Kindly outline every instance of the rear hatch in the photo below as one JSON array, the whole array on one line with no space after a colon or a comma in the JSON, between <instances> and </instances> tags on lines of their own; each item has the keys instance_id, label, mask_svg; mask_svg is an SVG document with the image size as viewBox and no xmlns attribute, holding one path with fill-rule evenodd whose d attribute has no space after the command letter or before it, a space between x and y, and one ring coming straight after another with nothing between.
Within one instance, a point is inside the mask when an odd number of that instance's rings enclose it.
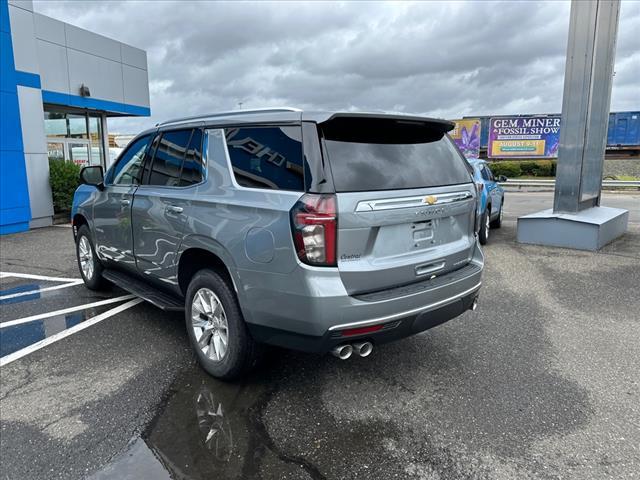
<instances>
[{"instance_id":1,"label":"rear hatch","mask_svg":"<svg viewBox=\"0 0 640 480\"><path fill-rule=\"evenodd\" d=\"M350 294L372 292L429 279L463 267L470 261L474 249L475 191L469 167L446 133L453 126L448 122L427 119L380 116L337 115L320 124L324 155L329 162L336 194L338 217L337 264L343 283Z\"/></svg>"}]
</instances>

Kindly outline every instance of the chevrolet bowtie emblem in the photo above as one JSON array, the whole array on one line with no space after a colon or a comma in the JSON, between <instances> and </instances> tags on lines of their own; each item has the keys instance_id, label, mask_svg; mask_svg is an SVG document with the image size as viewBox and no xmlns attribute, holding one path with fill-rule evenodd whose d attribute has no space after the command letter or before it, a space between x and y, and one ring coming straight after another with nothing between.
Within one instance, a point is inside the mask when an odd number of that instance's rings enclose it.
<instances>
[{"instance_id":1,"label":"chevrolet bowtie emblem","mask_svg":"<svg viewBox=\"0 0 640 480\"><path fill-rule=\"evenodd\" d=\"M435 196L429 195L431 196L428 196L423 199L423 203L430 205L434 205L437 201L437 197Z\"/></svg>"}]
</instances>

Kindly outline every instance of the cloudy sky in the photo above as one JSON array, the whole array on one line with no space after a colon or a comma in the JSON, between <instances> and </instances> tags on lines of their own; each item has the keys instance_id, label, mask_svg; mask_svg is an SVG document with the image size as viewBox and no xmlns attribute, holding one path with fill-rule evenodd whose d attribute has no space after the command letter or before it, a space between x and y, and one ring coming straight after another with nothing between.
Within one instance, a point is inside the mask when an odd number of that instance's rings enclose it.
<instances>
[{"instance_id":1,"label":"cloudy sky","mask_svg":"<svg viewBox=\"0 0 640 480\"><path fill-rule=\"evenodd\" d=\"M318 109L346 109L402 111L449 118L471 115L560 112L570 6L568 2L457 2L377 3L282 2L128 1L116 2L35 0L34 10L147 50L148 55L152 118L110 120L109 131L134 132L172 117L231 109L260 107L284 105ZM611 110L640 110L640 1L622 1Z\"/></svg>"}]
</instances>

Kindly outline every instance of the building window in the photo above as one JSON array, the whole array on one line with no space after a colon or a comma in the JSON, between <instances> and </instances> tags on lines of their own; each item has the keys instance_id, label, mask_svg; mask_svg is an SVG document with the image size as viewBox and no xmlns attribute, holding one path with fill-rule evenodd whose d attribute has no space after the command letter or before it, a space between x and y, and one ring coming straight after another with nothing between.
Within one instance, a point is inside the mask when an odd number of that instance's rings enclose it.
<instances>
[{"instance_id":1,"label":"building window","mask_svg":"<svg viewBox=\"0 0 640 480\"><path fill-rule=\"evenodd\" d=\"M50 160L63 160L72 161L80 166L93 165L104 165L104 161L102 121L100 115L96 114L83 112L79 113L55 109L46 108L44 114L45 132L47 137L48 155Z\"/></svg>"}]
</instances>

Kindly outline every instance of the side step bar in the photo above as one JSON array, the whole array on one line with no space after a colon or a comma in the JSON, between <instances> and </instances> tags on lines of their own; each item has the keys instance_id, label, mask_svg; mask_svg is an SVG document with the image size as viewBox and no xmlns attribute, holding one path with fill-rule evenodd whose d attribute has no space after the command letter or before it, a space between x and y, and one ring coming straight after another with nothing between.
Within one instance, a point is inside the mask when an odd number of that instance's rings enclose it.
<instances>
[{"instance_id":1,"label":"side step bar","mask_svg":"<svg viewBox=\"0 0 640 480\"><path fill-rule=\"evenodd\" d=\"M104 278L130 293L139 297L159 308L165 311L184 311L184 302L180 299L164 292L144 282L133 276L123 272L111 269L105 269L102 273Z\"/></svg>"}]
</instances>

